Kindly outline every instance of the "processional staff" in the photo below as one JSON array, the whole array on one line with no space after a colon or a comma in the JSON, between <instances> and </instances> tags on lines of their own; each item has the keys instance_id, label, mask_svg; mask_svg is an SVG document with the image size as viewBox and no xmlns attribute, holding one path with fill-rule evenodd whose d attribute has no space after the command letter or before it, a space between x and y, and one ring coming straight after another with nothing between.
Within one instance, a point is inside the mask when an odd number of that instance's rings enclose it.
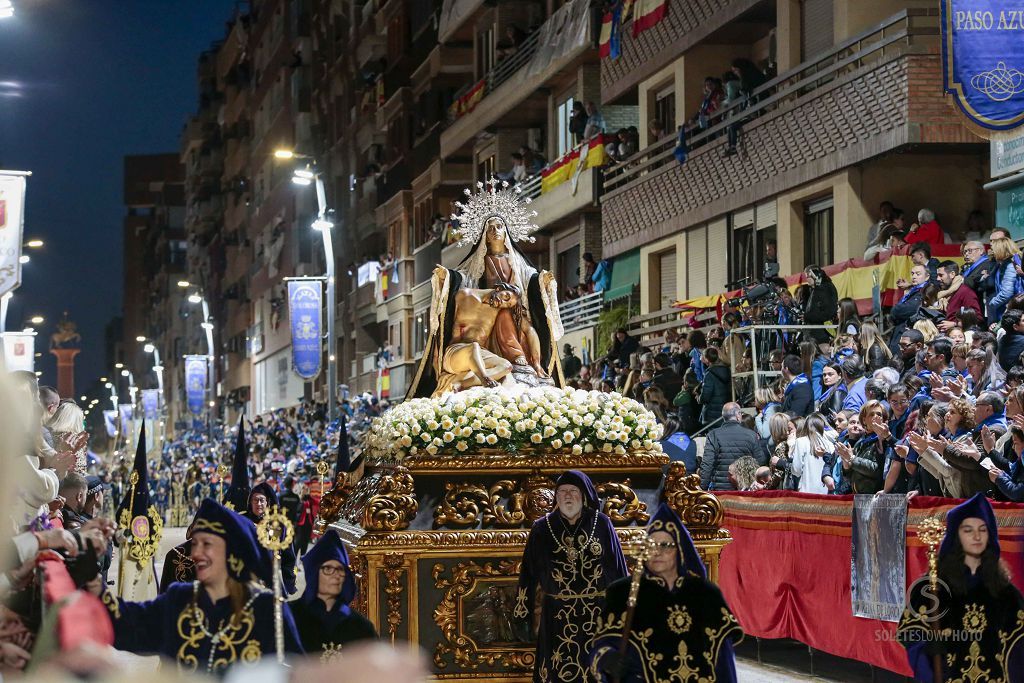
<instances>
[{"instance_id":1,"label":"processional staff","mask_svg":"<svg viewBox=\"0 0 1024 683\"><path fill-rule=\"evenodd\" d=\"M613 677L614 683L621 683L626 666L626 660L629 644L629 640L636 610L638 595L641 582L646 563L653 549L654 543L649 537L641 542L636 558L637 562L632 574L630 588L627 599L627 610L625 616L621 640L619 646L617 663Z\"/></svg>"},{"instance_id":2,"label":"processional staff","mask_svg":"<svg viewBox=\"0 0 1024 683\"><path fill-rule=\"evenodd\" d=\"M260 544L272 552L273 558L272 574L273 578L274 605L275 648L278 662L284 662L284 640L283 607L284 600L282 588L281 566L280 551L289 547L293 539L294 531L292 524L282 509L277 506L272 506L257 526L257 534Z\"/></svg>"}]
</instances>

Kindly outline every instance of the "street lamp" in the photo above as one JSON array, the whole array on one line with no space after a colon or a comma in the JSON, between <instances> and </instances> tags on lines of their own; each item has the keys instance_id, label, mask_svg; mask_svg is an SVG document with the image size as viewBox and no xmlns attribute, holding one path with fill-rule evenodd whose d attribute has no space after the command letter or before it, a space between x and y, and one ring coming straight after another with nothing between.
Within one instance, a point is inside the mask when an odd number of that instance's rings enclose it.
<instances>
[{"instance_id":1,"label":"street lamp","mask_svg":"<svg viewBox=\"0 0 1024 683\"><path fill-rule=\"evenodd\" d=\"M25 264L29 263L31 259L29 255L27 254L23 254L19 256L19 263L21 264Z\"/></svg>"},{"instance_id":2,"label":"street lamp","mask_svg":"<svg viewBox=\"0 0 1024 683\"><path fill-rule=\"evenodd\" d=\"M35 249L42 248L44 245L44 241L40 239L31 239L24 244L25 247Z\"/></svg>"},{"instance_id":3,"label":"street lamp","mask_svg":"<svg viewBox=\"0 0 1024 683\"><path fill-rule=\"evenodd\" d=\"M30 318L30 322L37 325L42 324L45 320L43 316L39 315L36 315Z\"/></svg>"},{"instance_id":4,"label":"street lamp","mask_svg":"<svg viewBox=\"0 0 1024 683\"><path fill-rule=\"evenodd\" d=\"M327 288L327 326L328 342L327 346L328 362L327 392L328 400L328 421L337 419L337 410L335 394L337 383L336 342L335 327L336 308L335 295L335 260L331 229L335 226L327 217L328 210L326 200L326 194L322 174L316 170L316 160L313 156L297 154L292 150L280 149L273 152L276 159L305 159L309 162L305 168L295 170L292 180L296 185L306 186L315 182L318 210L318 214L311 227L322 235L325 257Z\"/></svg>"},{"instance_id":5,"label":"street lamp","mask_svg":"<svg viewBox=\"0 0 1024 683\"><path fill-rule=\"evenodd\" d=\"M210 399L208 402L211 409L215 406L214 395L214 345L213 336L214 326L210 319L210 314L208 302L201 292L196 292L188 296L188 301L193 304L201 304L202 308L203 320L201 327L205 332L207 344L207 382ZM212 410L207 414L210 418L209 423L209 427L212 431Z\"/></svg>"}]
</instances>

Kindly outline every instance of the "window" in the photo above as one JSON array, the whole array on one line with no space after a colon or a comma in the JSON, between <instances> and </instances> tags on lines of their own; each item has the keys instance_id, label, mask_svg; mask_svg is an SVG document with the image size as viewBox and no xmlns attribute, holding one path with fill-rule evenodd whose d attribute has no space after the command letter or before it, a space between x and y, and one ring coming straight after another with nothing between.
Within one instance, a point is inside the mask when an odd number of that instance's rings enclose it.
<instances>
[{"instance_id":1,"label":"window","mask_svg":"<svg viewBox=\"0 0 1024 683\"><path fill-rule=\"evenodd\" d=\"M492 155L485 157L479 159L477 165L477 181L486 182L492 178L497 172L495 155Z\"/></svg>"},{"instance_id":2,"label":"window","mask_svg":"<svg viewBox=\"0 0 1024 683\"><path fill-rule=\"evenodd\" d=\"M652 257L654 261L653 265L657 268L658 274L657 284L658 290L655 297L652 297L651 310L659 310L671 307L676 298L676 250L673 248L655 255Z\"/></svg>"},{"instance_id":3,"label":"window","mask_svg":"<svg viewBox=\"0 0 1024 683\"><path fill-rule=\"evenodd\" d=\"M831 264L833 260L834 237L833 232L833 208L832 197L809 203L805 206L805 216L804 225L805 231L804 262L805 266L814 264L822 266Z\"/></svg>"},{"instance_id":4,"label":"window","mask_svg":"<svg viewBox=\"0 0 1024 683\"><path fill-rule=\"evenodd\" d=\"M673 84L656 91L653 111L655 119L662 123L665 131L673 131L676 127L675 96L675 88Z\"/></svg>"},{"instance_id":5,"label":"window","mask_svg":"<svg viewBox=\"0 0 1024 683\"><path fill-rule=\"evenodd\" d=\"M425 348L426 341L429 331L429 324L428 319L429 313L429 309L422 309L416 312L412 330L412 346L413 358L421 355Z\"/></svg>"},{"instance_id":6,"label":"window","mask_svg":"<svg viewBox=\"0 0 1024 683\"><path fill-rule=\"evenodd\" d=\"M562 283L563 288L574 286L580 282L582 275L579 243L559 253L558 258L558 271L556 274L557 283Z\"/></svg>"},{"instance_id":7,"label":"window","mask_svg":"<svg viewBox=\"0 0 1024 683\"><path fill-rule=\"evenodd\" d=\"M730 247L729 270L729 282L733 283L743 279L756 279L758 274L755 269L756 252L755 247L754 212L752 208L733 213L730 217Z\"/></svg>"},{"instance_id":8,"label":"window","mask_svg":"<svg viewBox=\"0 0 1024 683\"><path fill-rule=\"evenodd\" d=\"M557 129L556 136L556 158L560 158L570 151L573 146L573 142L569 127L572 110L574 103L574 98L570 96L557 107L556 114Z\"/></svg>"},{"instance_id":9,"label":"window","mask_svg":"<svg viewBox=\"0 0 1024 683\"><path fill-rule=\"evenodd\" d=\"M493 26L477 34L477 60L478 76L481 78L487 75L494 66L495 47L494 40L494 30Z\"/></svg>"}]
</instances>

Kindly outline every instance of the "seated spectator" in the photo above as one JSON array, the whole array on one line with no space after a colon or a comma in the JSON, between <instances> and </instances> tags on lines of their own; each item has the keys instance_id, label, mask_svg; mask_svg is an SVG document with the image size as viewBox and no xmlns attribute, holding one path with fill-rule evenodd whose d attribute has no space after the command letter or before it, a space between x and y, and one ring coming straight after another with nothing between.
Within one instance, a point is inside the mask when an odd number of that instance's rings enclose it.
<instances>
[{"instance_id":1,"label":"seated spectator","mask_svg":"<svg viewBox=\"0 0 1024 683\"><path fill-rule=\"evenodd\" d=\"M847 387L848 394L843 403L843 409L859 412L867 400L865 393L866 378L864 376L864 369L859 357L854 356L845 359L841 364L843 384Z\"/></svg>"},{"instance_id":2,"label":"seated spectator","mask_svg":"<svg viewBox=\"0 0 1024 683\"><path fill-rule=\"evenodd\" d=\"M617 360L621 367L630 367L630 356L639 349L639 342L636 338L629 335L625 328L619 327L613 335L612 344L607 357L609 361Z\"/></svg>"},{"instance_id":3,"label":"seated spectator","mask_svg":"<svg viewBox=\"0 0 1024 683\"><path fill-rule=\"evenodd\" d=\"M881 336L877 326L873 321L863 323L857 342L862 352L862 357L865 359L868 371L872 372L888 366L892 360L893 354Z\"/></svg>"},{"instance_id":4,"label":"seated spectator","mask_svg":"<svg viewBox=\"0 0 1024 683\"><path fill-rule=\"evenodd\" d=\"M731 70L722 75L721 81L723 92L723 97L720 108L724 109L738 102L742 101L741 84L740 78Z\"/></svg>"},{"instance_id":5,"label":"seated spectator","mask_svg":"<svg viewBox=\"0 0 1024 683\"><path fill-rule=\"evenodd\" d=\"M527 145L521 145L518 152L522 156L527 176L533 176L539 174L545 167L547 163L544 157L537 151Z\"/></svg>"},{"instance_id":6,"label":"seated spectator","mask_svg":"<svg viewBox=\"0 0 1024 683\"><path fill-rule=\"evenodd\" d=\"M1018 310L1010 310L1003 315L1000 324L1004 333L998 341L998 362L1004 368L1010 368L1018 364L1018 360L1024 351L1024 314Z\"/></svg>"},{"instance_id":7,"label":"seated spectator","mask_svg":"<svg viewBox=\"0 0 1024 683\"><path fill-rule=\"evenodd\" d=\"M979 317L982 313L980 303L976 293L969 287L965 285L964 279L959 273L959 266L953 261L947 260L940 263L937 270L938 281L942 289L938 294L937 307L945 313L945 319L939 322L938 327L941 332L947 333L953 328L957 326L957 316L962 313L965 309L974 311Z\"/></svg>"},{"instance_id":8,"label":"seated spectator","mask_svg":"<svg viewBox=\"0 0 1024 683\"><path fill-rule=\"evenodd\" d=\"M1012 452L1016 457L1008 472L996 467L987 468L990 479L1005 499L1012 502L1024 502L1024 429L1016 423L1010 426Z\"/></svg>"},{"instance_id":9,"label":"seated spectator","mask_svg":"<svg viewBox=\"0 0 1024 683\"><path fill-rule=\"evenodd\" d=\"M911 321L918 319L924 300L924 288L928 283L929 275L925 265L914 265L911 271L911 278L909 283L901 278L896 283L898 287L905 290L903 296L892 308L890 315L894 330L891 338L890 349L894 350L903 333L910 325Z\"/></svg>"},{"instance_id":10,"label":"seated spectator","mask_svg":"<svg viewBox=\"0 0 1024 683\"><path fill-rule=\"evenodd\" d=\"M929 282L938 283L937 270L939 263L938 259L932 257L932 248L930 243L926 242L918 242L911 245L909 254L913 264L925 266L928 270L929 274Z\"/></svg>"},{"instance_id":11,"label":"seated spectator","mask_svg":"<svg viewBox=\"0 0 1024 683\"><path fill-rule=\"evenodd\" d=\"M495 173L496 177L500 180L512 183L519 183L525 180L527 176L526 168L522 154L518 152L511 153L512 165L511 171Z\"/></svg>"},{"instance_id":12,"label":"seated spectator","mask_svg":"<svg viewBox=\"0 0 1024 683\"><path fill-rule=\"evenodd\" d=\"M823 391L816 409L826 415L836 414L843 410L843 405L848 394L847 386L843 383L841 365L830 361L822 371L822 379Z\"/></svg>"},{"instance_id":13,"label":"seated spectator","mask_svg":"<svg viewBox=\"0 0 1024 683\"><path fill-rule=\"evenodd\" d=\"M910 230L905 240L909 244L924 242L929 244L933 247L945 244L945 236L932 210L925 208L919 210L917 221L910 226Z\"/></svg>"},{"instance_id":14,"label":"seated spectator","mask_svg":"<svg viewBox=\"0 0 1024 683\"><path fill-rule=\"evenodd\" d=\"M586 125L583 135L584 140L589 140L605 132L606 128L604 119L594 101L588 100L585 105L587 117Z\"/></svg>"},{"instance_id":15,"label":"seated spectator","mask_svg":"<svg viewBox=\"0 0 1024 683\"><path fill-rule=\"evenodd\" d=\"M806 415L813 411L814 404L813 391L809 379L803 371L803 364L801 358L795 355L789 355L784 358L782 365L782 375L785 386L782 408L783 412L792 413L799 415Z\"/></svg>"}]
</instances>

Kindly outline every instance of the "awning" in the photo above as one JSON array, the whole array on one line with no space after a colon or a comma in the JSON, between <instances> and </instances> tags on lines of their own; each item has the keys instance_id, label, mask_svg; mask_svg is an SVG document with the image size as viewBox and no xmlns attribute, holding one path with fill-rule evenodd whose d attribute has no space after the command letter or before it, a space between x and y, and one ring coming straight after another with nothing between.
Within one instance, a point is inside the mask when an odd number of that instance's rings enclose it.
<instances>
[{"instance_id":1,"label":"awning","mask_svg":"<svg viewBox=\"0 0 1024 683\"><path fill-rule=\"evenodd\" d=\"M615 258L612 262L612 270L610 286L605 292L603 299L607 302L630 296L640 280L640 253L639 248Z\"/></svg>"}]
</instances>

